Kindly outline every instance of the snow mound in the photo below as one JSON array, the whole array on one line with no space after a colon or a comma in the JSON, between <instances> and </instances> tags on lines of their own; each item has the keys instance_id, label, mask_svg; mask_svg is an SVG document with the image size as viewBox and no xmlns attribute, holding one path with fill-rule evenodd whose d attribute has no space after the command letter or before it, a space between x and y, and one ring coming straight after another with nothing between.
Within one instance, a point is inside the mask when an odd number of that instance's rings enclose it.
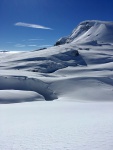
<instances>
[{"instance_id":1,"label":"snow mound","mask_svg":"<svg viewBox=\"0 0 113 150\"><path fill-rule=\"evenodd\" d=\"M9 102L17 102L22 101L22 97L24 102L25 101L29 101L32 99L32 101L36 100L37 98L42 99L49 100L53 100L57 98L54 92L49 88L48 84L47 84L42 81L38 79L32 78L28 78L25 76L1 76L0 79L0 91L1 89L0 93L1 97L0 95L0 103L3 103L3 99L5 102L5 98L6 100L5 104L8 100L8 95L9 97ZM13 92L11 91L8 93L4 95L5 91L7 92L7 90L12 90L13 88ZM20 94L24 95L24 96L17 98ZM19 92L19 94L15 95L16 94L18 90L22 92ZM30 91L32 91L30 96L29 95L30 95ZM12 92L12 97L11 95ZM16 100L15 98L16 95ZM34 100L33 98L34 96ZM29 97L29 98L28 97L28 95ZM28 99L28 100L27 99L28 98Z\"/></svg>"},{"instance_id":2,"label":"snow mound","mask_svg":"<svg viewBox=\"0 0 113 150\"><path fill-rule=\"evenodd\" d=\"M113 101L113 80L107 79L109 78L95 77L96 78L88 77L72 77L74 78L65 79L65 78L55 82L50 87L56 91L57 91L59 98L64 100L65 101L91 101L99 101L97 102L104 101Z\"/></svg>"},{"instance_id":3,"label":"snow mound","mask_svg":"<svg viewBox=\"0 0 113 150\"><path fill-rule=\"evenodd\" d=\"M109 43L109 44L113 43L113 22L109 22L93 20L91 21L88 20L88 21L81 22L77 27L78 28L75 28L70 36L65 37L61 38L57 41L55 45L59 45L67 43L75 42L76 43L87 43L92 42L90 43L91 45L94 41L94 44L99 45L97 44L105 43Z\"/></svg>"},{"instance_id":4,"label":"snow mound","mask_svg":"<svg viewBox=\"0 0 113 150\"><path fill-rule=\"evenodd\" d=\"M13 103L27 102L32 101L38 101L45 100L43 96L35 92L31 91L27 91L13 90L0 90L0 104Z\"/></svg>"}]
</instances>

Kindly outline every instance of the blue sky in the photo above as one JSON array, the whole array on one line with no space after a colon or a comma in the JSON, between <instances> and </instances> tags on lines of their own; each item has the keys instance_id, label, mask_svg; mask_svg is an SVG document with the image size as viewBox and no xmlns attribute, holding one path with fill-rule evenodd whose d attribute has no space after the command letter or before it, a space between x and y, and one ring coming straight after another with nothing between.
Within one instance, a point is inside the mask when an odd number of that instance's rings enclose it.
<instances>
[{"instance_id":1,"label":"blue sky","mask_svg":"<svg viewBox=\"0 0 113 150\"><path fill-rule=\"evenodd\" d=\"M113 21L113 0L106 0L108 1L100 0L0 0L0 50L33 50L37 49L41 47L46 47L54 44L60 37L64 36L69 35L72 31L81 21L88 20L100 20Z\"/></svg>"}]
</instances>

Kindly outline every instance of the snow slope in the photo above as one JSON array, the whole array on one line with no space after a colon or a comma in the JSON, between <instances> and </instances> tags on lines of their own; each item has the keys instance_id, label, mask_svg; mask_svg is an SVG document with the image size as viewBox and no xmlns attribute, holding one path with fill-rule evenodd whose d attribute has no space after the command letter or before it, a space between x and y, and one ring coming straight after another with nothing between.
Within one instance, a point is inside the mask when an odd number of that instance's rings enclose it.
<instances>
[{"instance_id":1,"label":"snow slope","mask_svg":"<svg viewBox=\"0 0 113 150\"><path fill-rule=\"evenodd\" d=\"M0 54L0 150L24 150L28 149L33 150L37 149L46 150L88 150L89 148L92 150L111 150L113 146L112 142L113 140L113 108L112 110L113 104L113 22L91 21L84 21L74 30L70 36L60 39L56 45L50 48L39 50L24 52L18 52L14 53L1 51Z\"/></svg>"},{"instance_id":2,"label":"snow slope","mask_svg":"<svg viewBox=\"0 0 113 150\"><path fill-rule=\"evenodd\" d=\"M0 90L11 89L17 90L32 91L36 92L44 97L45 100L53 100L58 99L62 96L67 98L71 96L72 101L81 100L86 100L90 101L94 100L98 101L102 100L107 101L112 101L113 93L113 45L105 45L97 46L85 44L85 45L81 44L69 43L71 44L66 44L59 46L52 47L41 51L36 51L24 52L12 54L11 53L7 54L1 55L1 61L0 66L1 70L0 75Z\"/></svg>"},{"instance_id":3,"label":"snow slope","mask_svg":"<svg viewBox=\"0 0 113 150\"><path fill-rule=\"evenodd\" d=\"M87 20L87 21L82 22L79 24L77 28L75 28L70 36L64 37L58 40L56 44L62 44L74 42L79 43L88 43L92 45L96 45L104 43L113 43L113 22L109 22L93 20L91 21Z\"/></svg>"}]
</instances>

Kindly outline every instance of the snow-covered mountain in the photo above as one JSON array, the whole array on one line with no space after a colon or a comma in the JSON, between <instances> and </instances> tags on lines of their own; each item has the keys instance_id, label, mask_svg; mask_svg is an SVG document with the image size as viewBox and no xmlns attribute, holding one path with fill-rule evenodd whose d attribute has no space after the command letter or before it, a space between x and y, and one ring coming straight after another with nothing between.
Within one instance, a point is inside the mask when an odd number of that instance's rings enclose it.
<instances>
[{"instance_id":1,"label":"snow-covered mountain","mask_svg":"<svg viewBox=\"0 0 113 150\"><path fill-rule=\"evenodd\" d=\"M88 150L89 148L92 150L113 150L113 74L113 22L91 21L83 22L74 30L70 36L60 39L55 46L42 50L19 52L13 52L1 51L0 54L0 150L24 150L28 149L33 150L37 149L42 150Z\"/></svg>"},{"instance_id":2,"label":"snow-covered mountain","mask_svg":"<svg viewBox=\"0 0 113 150\"><path fill-rule=\"evenodd\" d=\"M70 96L74 95L74 99L81 100L112 100L113 94L112 89L113 91L113 77L112 79L113 71L113 27L113 23L109 22L95 21L85 21L80 24L72 33L72 35L67 38L64 44L41 50L21 52L14 53L10 52L0 52L0 82L1 82L0 86L0 90L14 89L17 90L32 91L37 93L40 95L34 96L43 99L50 100L58 99L64 95L66 100ZM2 98L1 96L0 100L3 104ZM98 94L95 95L93 91ZM86 97L86 93L88 93ZM4 74L6 77L5 79ZM41 95L42 97L38 96Z\"/></svg>"},{"instance_id":3,"label":"snow-covered mountain","mask_svg":"<svg viewBox=\"0 0 113 150\"><path fill-rule=\"evenodd\" d=\"M75 43L79 43L83 44L84 43L88 43L92 45L92 44L95 45L105 43L113 43L113 22L97 21L98 20L88 21L90 20L82 22L73 30L72 34L66 37L60 38L56 43L56 45L64 44L66 43L70 43L74 42Z\"/></svg>"}]
</instances>

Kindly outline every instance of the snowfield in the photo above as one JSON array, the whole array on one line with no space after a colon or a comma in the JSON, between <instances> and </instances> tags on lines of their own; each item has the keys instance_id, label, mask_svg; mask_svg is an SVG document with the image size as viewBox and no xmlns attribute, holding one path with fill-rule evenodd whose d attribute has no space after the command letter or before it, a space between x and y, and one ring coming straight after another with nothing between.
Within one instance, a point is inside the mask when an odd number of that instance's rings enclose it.
<instances>
[{"instance_id":1,"label":"snowfield","mask_svg":"<svg viewBox=\"0 0 113 150\"><path fill-rule=\"evenodd\" d=\"M37 149L42 150L89 150L87 149L96 150L111 150L113 146L113 79L113 22L93 21L85 21L79 24L78 27L74 29L71 35L60 39L56 42L55 46L46 49L24 52L13 52L1 51L0 54L0 150L33 150Z\"/></svg>"},{"instance_id":2,"label":"snowfield","mask_svg":"<svg viewBox=\"0 0 113 150\"><path fill-rule=\"evenodd\" d=\"M34 102L15 104L10 104L0 105L0 150L34 150L38 149L43 150L86 150L90 149L93 150L111 150L113 147L113 103L104 102L100 103L94 102L83 103L77 102L63 102L57 101L47 102L41 101L43 102Z\"/></svg>"}]
</instances>

